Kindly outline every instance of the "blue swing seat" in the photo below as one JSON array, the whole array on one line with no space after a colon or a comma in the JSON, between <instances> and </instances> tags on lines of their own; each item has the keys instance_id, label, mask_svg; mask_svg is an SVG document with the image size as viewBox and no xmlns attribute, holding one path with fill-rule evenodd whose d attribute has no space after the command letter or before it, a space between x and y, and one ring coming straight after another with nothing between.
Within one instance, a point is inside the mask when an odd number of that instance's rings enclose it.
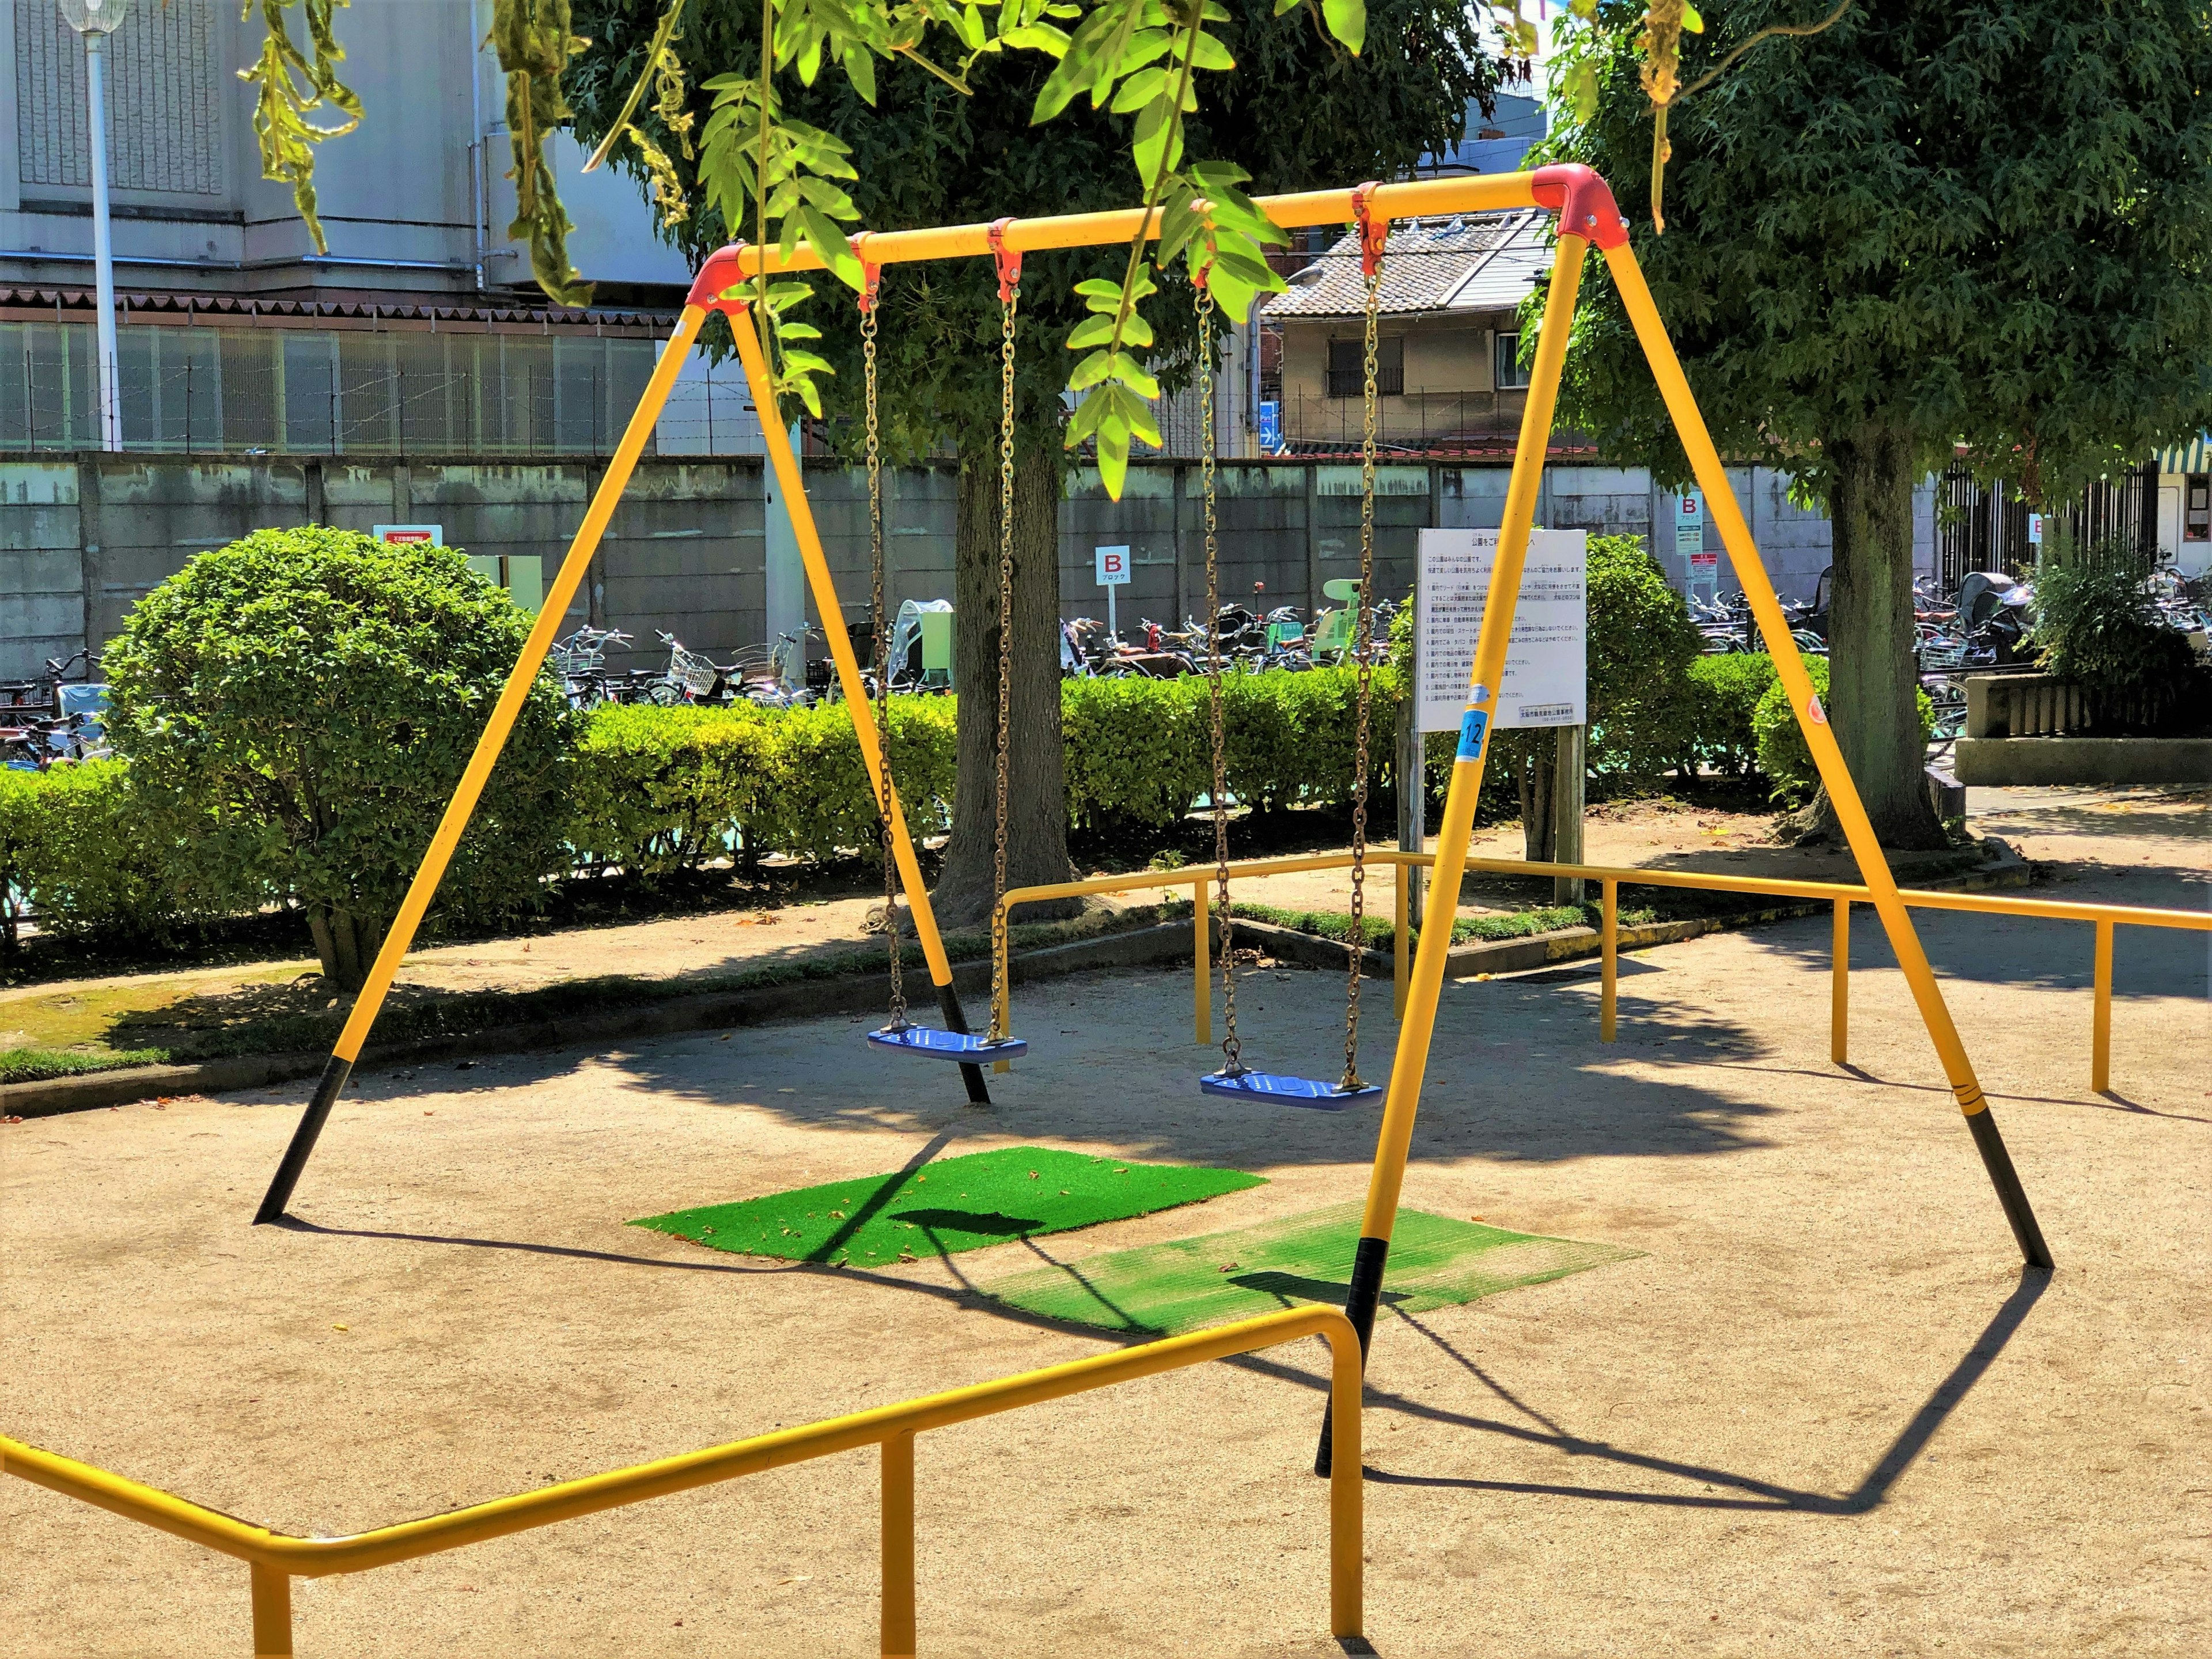
<instances>
[{"instance_id":1,"label":"blue swing seat","mask_svg":"<svg viewBox=\"0 0 2212 1659\"><path fill-rule=\"evenodd\" d=\"M994 1042L985 1035L957 1032L916 1024L897 1028L885 1027L867 1033L867 1041L873 1045L921 1056L970 1063L1010 1060L1026 1053L1026 1041L1011 1036Z\"/></svg>"},{"instance_id":2,"label":"blue swing seat","mask_svg":"<svg viewBox=\"0 0 2212 1659\"><path fill-rule=\"evenodd\" d=\"M1334 1082L1249 1069L1235 1073L1218 1072L1202 1076L1199 1082L1203 1093L1232 1097L1267 1098L1287 1106L1337 1112L1379 1102L1386 1093L1383 1085L1367 1083L1351 1090L1343 1090Z\"/></svg>"}]
</instances>

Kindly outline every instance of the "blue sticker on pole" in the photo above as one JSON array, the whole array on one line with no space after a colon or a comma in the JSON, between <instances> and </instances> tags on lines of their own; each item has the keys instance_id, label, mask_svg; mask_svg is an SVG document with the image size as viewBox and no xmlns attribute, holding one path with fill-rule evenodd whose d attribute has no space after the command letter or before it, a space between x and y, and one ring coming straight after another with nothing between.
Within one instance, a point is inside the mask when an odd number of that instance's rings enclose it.
<instances>
[{"instance_id":1,"label":"blue sticker on pole","mask_svg":"<svg viewBox=\"0 0 2212 1659\"><path fill-rule=\"evenodd\" d=\"M1463 715L1456 757L1459 761L1480 760L1488 715L1481 709L1469 708Z\"/></svg>"}]
</instances>

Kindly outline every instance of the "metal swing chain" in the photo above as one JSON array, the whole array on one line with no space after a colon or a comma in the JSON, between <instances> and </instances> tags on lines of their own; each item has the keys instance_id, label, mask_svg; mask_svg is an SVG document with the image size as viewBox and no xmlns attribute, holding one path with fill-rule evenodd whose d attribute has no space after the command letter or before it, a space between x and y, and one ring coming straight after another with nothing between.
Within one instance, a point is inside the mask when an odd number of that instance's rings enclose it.
<instances>
[{"instance_id":1,"label":"metal swing chain","mask_svg":"<svg viewBox=\"0 0 2212 1659\"><path fill-rule=\"evenodd\" d=\"M994 249L1000 252L1000 288L1002 317L1002 403L1000 452L1001 528L999 572L999 663L994 817L994 901L992 919L994 969L993 1010L989 1042L1005 1041L1009 948L1005 898L1007 881L1007 811L1012 667L1016 333L1020 271L1018 254L1006 256L1002 248L1002 228L994 226Z\"/></svg>"},{"instance_id":2,"label":"metal swing chain","mask_svg":"<svg viewBox=\"0 0 2212 1659\"><path fill-rule=\"evenodd\" d=\"M1358 680L1356 732L1353 771L1352 853L1347 1006L1344 1072L1339 1087L1346 1092L1362 1086L1357 1064L1364 944L1364 891L1372 655L1374 503L1376 456L1378 321L1381 274L1380 249L1376 247L1364 278L1364 402L1359 584L1353 640ZM1360 227L1364 253L1369 251L1370 228L1363 200Z\"/></svg>"},{"instance_id":3,"label":"metal swing chain","mask_svg":"<svg viewBox=\"0 0 2212 1659\"><path fill-rule=\"evenodd\" d=\"M1199 325L1198 386L1201 412L1201 476L1203 483L1204 544L1206 578L1211 744L1210 793L1217 864L1218 945L1226 1030L1222 1049L1225 1058L1224 1074L1233 1077L1243 1073L1237 1029L1230 887L1222 658L1218 623L1219 610L1216 492L1217 449L1212 348L1215 302L1201 271L1197 286L1196 303Z\"/></svg>"},{"instance_id":4,"label":"metal swing chain","mask_svg":"<svg viewBox=\"0 0 2212 1659\"><path fill-rule=\"evenodd\" d=\"M898 1032L908 1027L902 988L901 931L897 905L897 879L892 823L892 786L890 737L890 630L886 605L878 385L878 321L875 310L876 290L872 270L861 300L860 329L865 367L866 444L872 576L873 657L877 682L876 710L878 798L884 877L885 930L888 940L890 1006L889 1030Z\"/></svg>"}]
</instances>

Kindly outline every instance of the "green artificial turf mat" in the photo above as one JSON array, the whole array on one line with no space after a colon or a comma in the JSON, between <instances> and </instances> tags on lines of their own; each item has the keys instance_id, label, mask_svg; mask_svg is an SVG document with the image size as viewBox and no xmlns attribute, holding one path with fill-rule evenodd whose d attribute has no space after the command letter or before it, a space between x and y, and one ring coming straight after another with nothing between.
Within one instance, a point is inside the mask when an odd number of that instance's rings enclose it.
<instances>
[{"instance_id":1,"label":"green artificial turf mat","mask_svg":"<svg viewBox=\"0 0 2212 1659\"><path fill-rule=\"evenodd\" d=\"M1059 1320L1147 1335L1174 1335L1309 1303L1343 1304L1362 1218L1362 1206L1352 1203L1285 1219L1189 1239L1094 1255L1068 1264L1025 1271L981 1287L985 1295L1024 1311ZM1385 1276L1382 1306L1412 1313L1471 1301L1501 1290L1543 1282L1641 1254L1624 1248L1528 1235L1409 1209L1399 1211Z\"/></svg>"},{"instance_id":2,"label":"green artificial turf mat","mask_svg":"<svg viewBox=\"0 0 2212 1659\"><path fill-rule=\"evenodd\" d=\"M631 1222L726 1251L799 1261L868 1267L970 1249L1142 1215L1266 1183L1264 1178L1231 1170L1141 1163L1035 1147L1012 1147L957 1157L890 1174L837 1182L736 1202L689 1209Z\"/></svg>"}]
</instances>

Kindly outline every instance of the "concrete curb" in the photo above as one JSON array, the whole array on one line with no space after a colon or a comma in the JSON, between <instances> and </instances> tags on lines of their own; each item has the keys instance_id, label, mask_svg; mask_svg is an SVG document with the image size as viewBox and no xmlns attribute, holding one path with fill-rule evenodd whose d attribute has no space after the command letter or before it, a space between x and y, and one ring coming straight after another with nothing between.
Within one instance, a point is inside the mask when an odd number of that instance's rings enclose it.
<instances>
[{"instance_id":1,"label":"concrete curb","mask_svg":"<svg viewBox=\"0 0 2212 1659\"><path fill-rule=\"evenodd\" d=\"M626 1039L810 1018L823 1014L879 1012L888 1004L888 973L860 973L732 991L704 993L652 1002L617 1004L599 1013L530 1022L404 1043L370 1046L362 1057L362 1070L501 1053L618 1042ZM319 1051L228 1057L185 1064L150 1066L0 1085L0 1116L41 1117L118 1105L160 1097L243 1090L312 1077L321 1073L328 1055ZM1164 923L1016 954L1012 975L1018 984L1100 969L1128 967L1189 957L1193 948L1189 923ZM953 978L976 1025L987 1018L991 968L987 961L956 964Z\"/></svg>"},{"instance_id":2,"label":"concrete curb","mask_svg":"<svg viewBox=\"0 0 2212 1659\"><path fill-rule=\"evenodd\" d=\"M480 1055L612 1043L639 1037L880 1010L888 999L888 974L864 973L611 1006L601 1012L489 1028L471 1033L368 1048L360 1062L362 1070ZM0 1116L46 1117L177 1095L233 1091L316 1076L328 1056L320 1050L128 1068L0 1086ZM1016 954L1011 966L1014 982L1024 983L1087 971L1193 959L1192 924L1181 920ZM1579 926L1515 939L1457 945L1447 956L1446 977L1512 973L1600 953L1598 930ZM1621 928L1618 944L1625 951L1823 912L1828 905L1808 900L1724 915ZM1274 957L1337 970L1347 965L1342 945L1279 926L1238 919L1238 937L1263 943ZM1950 891L2028 885L2028 865L2008 847L2002 855L1976 870L1926 884ZM955 965L953 979L977 1025L988 1018L990 963L975 961ZM1380 980L1393 978L1394 959L1387 951L1368 950L1362 971Z\"/></svg>"}]
</instances>

